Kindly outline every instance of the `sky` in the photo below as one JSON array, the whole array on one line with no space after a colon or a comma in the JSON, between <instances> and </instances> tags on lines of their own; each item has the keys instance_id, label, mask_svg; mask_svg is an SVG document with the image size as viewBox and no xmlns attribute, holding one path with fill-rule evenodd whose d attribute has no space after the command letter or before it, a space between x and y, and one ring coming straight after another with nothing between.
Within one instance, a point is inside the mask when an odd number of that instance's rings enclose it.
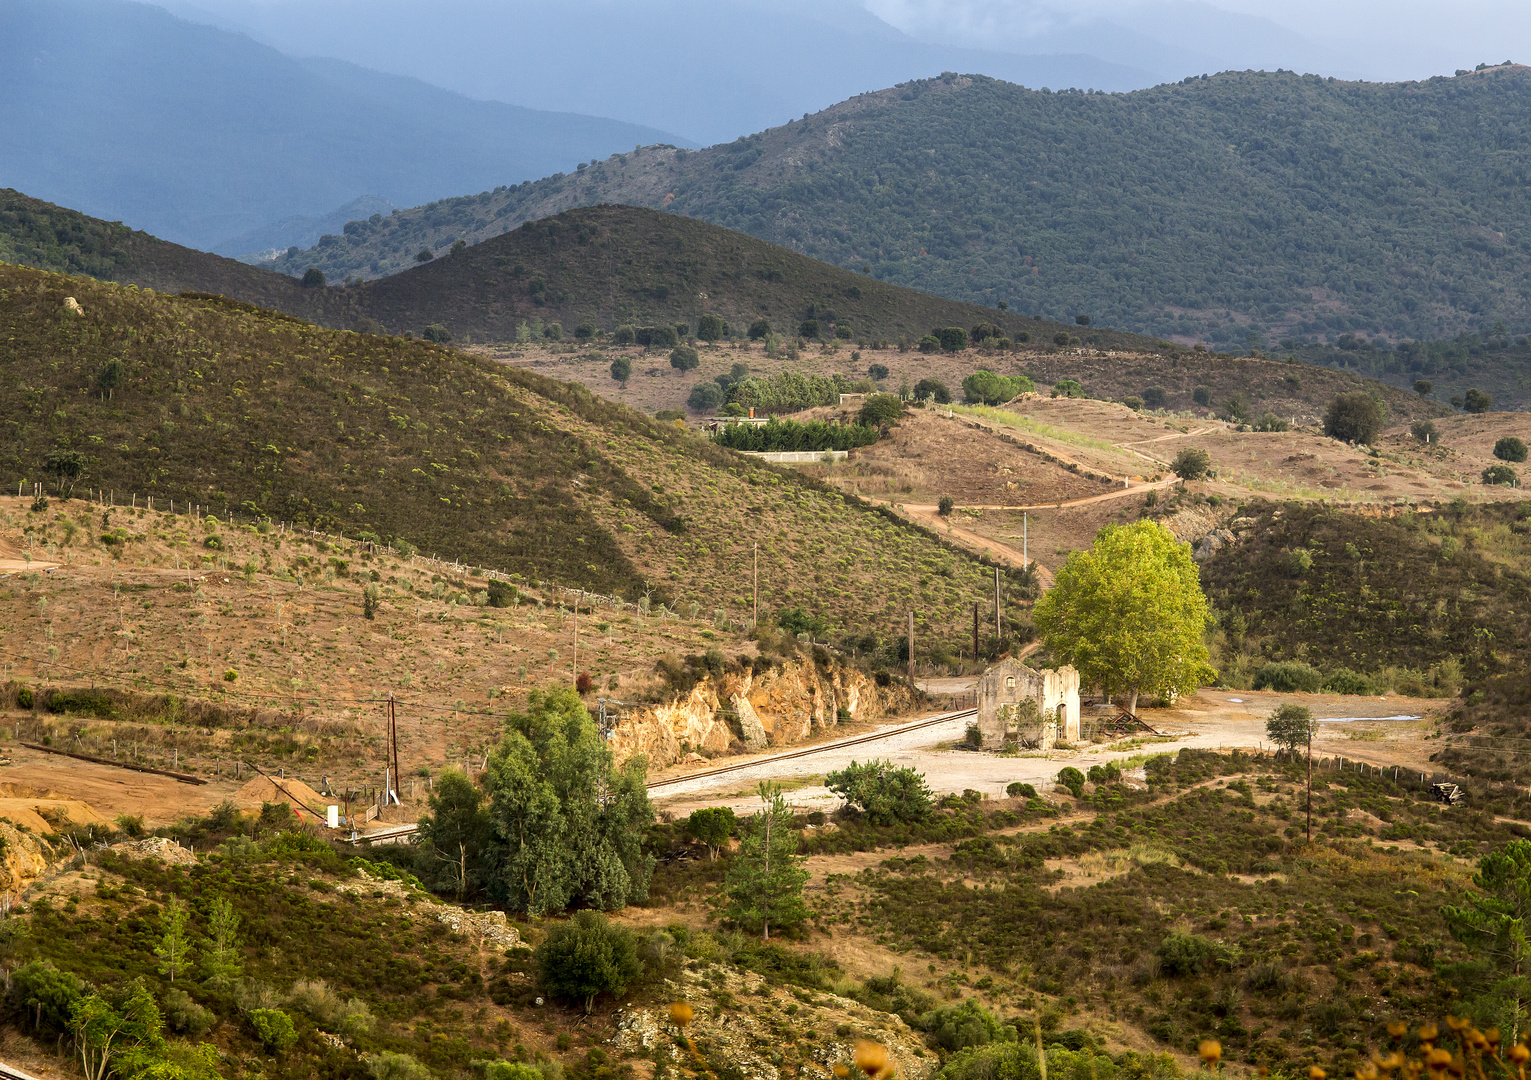
<instances>
[{"instance_id":1,"label":"sky","mask_svg":"<svg viewBox=\"0 0 1531 1080\"><path fill-rule=\"evenodd\" d=\"M1078 50L1096 52L1086 28L1106 23L1231 63L1236 57L1286 57L1275 65L1304 71L1308 60L1323 74L1379 80L1416 79L1506 60L1531 63L1531 3L1496 0L1217 0L1213 4L1167 0L867 0L867 7L884 20L918 37L1017 48L1074 41Z\"/></svg>"}]
</instances>

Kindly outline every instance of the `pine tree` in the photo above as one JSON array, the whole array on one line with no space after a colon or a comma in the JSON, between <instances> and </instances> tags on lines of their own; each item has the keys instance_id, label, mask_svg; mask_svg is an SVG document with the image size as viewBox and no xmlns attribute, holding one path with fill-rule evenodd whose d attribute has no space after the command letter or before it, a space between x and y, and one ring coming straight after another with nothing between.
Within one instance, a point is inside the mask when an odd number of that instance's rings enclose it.
<instances>
[{"instance_id":1,"label":"pine tree","mask_svg":"<svg viewBox=\"0 0 1531 1080\"><path fill-rule=\"evenodd\" d=\"M237 934L240 918L226 897L218 897L212 901L208 923L211 941L210 946L204 955L204 966L210 976L238 977L243 971L243 964L240 955Z\"/></svg>"},{"instance_id":2,"label":"pine tree","mask_svg":"<svg viewBox=\"0 0 1531 1080\"><path fill-rule=\"evenodd\" d=\"M790 929L806 922L809 913L801 895L809 874L803 866L805 860L797 854L798 836L792 825L792 816L780 788L761 782L758 791L765 805L749 822L726 880L726 890L730 903L727 914L732 921L752 931L758 928L767 942L773 925L780 930Z\"/></svg>"},{"instance_id":3,"label":"pine tree","mask_svg":"<svg viewBox=\"0 0 1531 1080\"><path fill-rule=\"evenodd\" d=\"M188 909L178 897L172 897L165 905L160 919L164 930L159 944L155 946L154 951L161 961L158 969L161 974L167 975L173 984L178 973L190 965L191 943L187 933Z\"/></svg>"}]
</instances>

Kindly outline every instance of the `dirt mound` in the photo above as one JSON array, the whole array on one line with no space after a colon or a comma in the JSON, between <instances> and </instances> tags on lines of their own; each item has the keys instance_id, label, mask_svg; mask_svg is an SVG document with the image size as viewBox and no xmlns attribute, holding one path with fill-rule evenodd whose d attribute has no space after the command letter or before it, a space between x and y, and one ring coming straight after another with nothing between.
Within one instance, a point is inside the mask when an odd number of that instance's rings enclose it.
<instances>
[{"instance_id":1,"label":"dirt mound","mask_svg":"<svg viewBox=\"0 0 1531 1080\"><path fill-rule=\"evenodd\" d=\"M0 819L4 819L39 834L57 833L71 823L79 825L109 825L110 821L86 803L67 799L27 797L0 797Z\"/></svg>"},{"instance_id":2,"label":"dirt mound","mask_svg":"<svg viewBox=\"0 0 1531 1080\"><path fill-rule=\"evenodd\" d=\"M319 824L323 823L323 815L327 806L336 803L334 799L322 795L300 780L257 776L237 791L232 797L232 802L242 810L258 812L265 803L285 803L304 821L319 815Z\"/></svg>"},{"instance_id":3,"label":"dirt mound","mask_svg":"<svg viewBox=\"0 0 1531 1080\"><path fill-rule=\"evenodd\" d=\"M144 839L124 842L112 845L110 849L135 858L152 858L159 859L170 865L190 865L197 861L195 854L174 841L161 837L150 837Z\"/></svg>"}]
</instances>

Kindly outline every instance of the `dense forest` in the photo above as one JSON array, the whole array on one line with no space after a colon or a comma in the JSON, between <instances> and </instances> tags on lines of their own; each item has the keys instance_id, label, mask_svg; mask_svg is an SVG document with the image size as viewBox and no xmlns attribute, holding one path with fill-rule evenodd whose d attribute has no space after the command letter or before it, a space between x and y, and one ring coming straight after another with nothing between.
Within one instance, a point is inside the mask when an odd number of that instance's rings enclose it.
<instances>
[{"instance_id":1,"label":"dense forest","mask_svg":"<svg viewBox=\"0 0 1531 1080\"><path fill-rule=\"evenodd\" d=\"M1126 94L1034 91L983 77L948 75L866 94L782 127L698 152L651 146L553 177L352 223L314 249L290 253L277 268L300 274L314 264L334 277L392 274L463 239L471 243L568 207L615 202L655 207L721 224L883 280L960 299L1064 319L1088 314L1095 323L1222 346L1265 347L1285 337L1331 341L1346 333L1441 339L1503 321L1517 333L1531 328L1531 237L1523 145L1531 120L1526 68L1509 66L1417 83L1363 84L1289 73L1232 72Z\"/></svg>"}]
</instances>

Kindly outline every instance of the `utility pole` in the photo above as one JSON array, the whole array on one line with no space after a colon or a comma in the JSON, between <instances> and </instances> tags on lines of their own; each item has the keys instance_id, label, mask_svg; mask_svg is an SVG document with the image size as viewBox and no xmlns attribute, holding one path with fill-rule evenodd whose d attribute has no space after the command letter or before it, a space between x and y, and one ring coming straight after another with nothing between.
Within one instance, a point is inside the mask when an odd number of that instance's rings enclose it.
<instances>
[{"instance_id":1,"label":"utility pole","mask_svg":"<svg viewBox=\"0 0 1531 1080\"><path fill-rule=\"evenodd\" d=\"M571 670L572 681L577 684L578 674L577 654L578 650L578 618L579 598L575 599L573 615L573 644Z\"/></svg>"},{"instance_id":2,"label":"utility pole","mask_svg":"<svg viewBox=\"0 0 1531 1080\"><path fill-rule=\"evenodd\" d=\"M973 607L973 658L976 663L978 659L979 651L979 604L975 601Z\"/></svg>"},{"instance_id":3,"label":"utility pole","mask_svg":"<svg viewBox=\"0 0 1531 1080\"><path fill-rule=\"evenodd\" d=\"M387 737L387 764L390 778L388 788L385 792L383 802L386 806L390 795L395 803L400 803L397 790L400 785L395 704L394 693L390 691L388 702Z\"/></svg>"},{"instance_id":4,"label":"utility pole","mask_svg":"<svg viewBox=\"0 0 1531 1080\"><path fill-rule=\"evenodd\" d=\"M1311 846L1311 823L1312 815L1311 792L1312 766L1312 736L1313 724L1310 718L1307 728L1307 828L1307 841Z\"/></svg>"},{"instance_id":5,"label":"utility pole","mask_svg":"<svg viewBox=\"0 0 1531 1080\"><path fill-rule=\"evenodd\" d=\"M758 541L753 544L753 572L752 576L753 604L753 622L758 626L759 619L758 600Z\"/></svg>"},{"instance_id":6,"label":"utility pole","mask_svg":"<svg viewBox=\"0 0 1531 1080\"><path fill-rule=\"evenodd\" d=\"M1028 538L1028 534L1029 514L1023 512L1023 563L1029 567Z\"/></svg>"},{"instance_id":7,"label":"utility pole","mask_svg":"<svg viewBox=\"0 0 1531 1080\"><path fill-rule=\"evenodd\" d=\"M1001 589L1000 568L996 564L995 569L995 620L996 648L998 649L1001 638Z\"/></svg>"},{"instance_id":8,"label":"utility pole","mask_svg":"<svg viewBox=\"0 0 1531 1080\"><path fill-rule=\"evenodd\" d=\"M907 679L910 689L914 689L914 614L912 608L908 611L907 662Z\"/></svg>"}]
</instances>

